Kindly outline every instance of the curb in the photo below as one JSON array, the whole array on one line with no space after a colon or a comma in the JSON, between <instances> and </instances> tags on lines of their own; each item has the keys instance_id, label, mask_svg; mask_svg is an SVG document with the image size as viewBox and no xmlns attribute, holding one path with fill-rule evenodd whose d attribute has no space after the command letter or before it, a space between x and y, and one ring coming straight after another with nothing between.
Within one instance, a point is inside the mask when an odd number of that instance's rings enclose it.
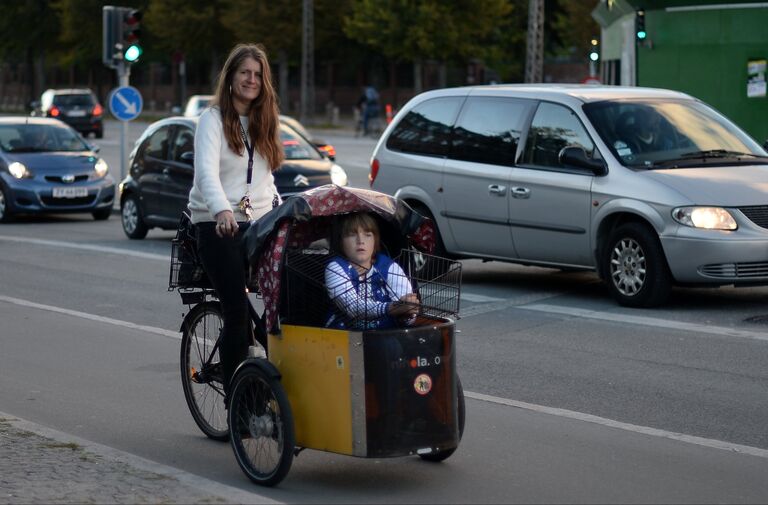
<instances>
[{"instance_id":1,"label":"curb","mask_svg":"<svg viewBox=\"0 0 768 505\"><path fill-rule=\"evenodd\" d=\"M66 503L83 502L106 503L212 503L276 504L281 503L258 494L230 486L122 451L33 423L0 411L0 440L11 439L8 445L0 444L0 458L10 465L0 475L0 503ZM77 482L57 480L58 475L40 480L41 464L49 463L80 475L90 475L98 477ZM6 453L18 448L21 442L32 443L36 455L25 451L16 461ZM18 492L29 491L27 496ZM105 501L105 496L114 499Z\"/></svg>"}]
</instances>

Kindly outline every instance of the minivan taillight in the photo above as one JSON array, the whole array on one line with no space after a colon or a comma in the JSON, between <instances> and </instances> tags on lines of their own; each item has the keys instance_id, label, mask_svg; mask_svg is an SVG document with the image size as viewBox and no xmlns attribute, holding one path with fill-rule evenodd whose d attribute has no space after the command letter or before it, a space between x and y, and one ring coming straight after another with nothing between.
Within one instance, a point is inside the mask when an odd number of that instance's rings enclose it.
<instances>
[{"instance_id":1,"label":"minivan taillight","mask_svg":"<svg viewBox=\"0 0 768 505\"><path fill-rule=\"evenodd\" d=\"M49 113L51 117L57 117L60 115L60 111L56 106L52 106L49 110Z\"/></svg>"},{"instance_id":2,"label":"minivan taillight","mask_svg":"<svg viewBox=\"0 0 768 505\"><path fill-rule=\"evenodd\" d=\"M92 116L101 116L103 112L102 106L100 104L96 104L93 108L92 114L94 115Z\"/></svg>"},{"instance_id":3,"label":"minivan taillight","mask_svg":"<svg viewBox=\"0 0 768 505\"><path fill-rule=\"evenodd\" d=\"M378 159L374 158L371 163L370 170L368 178L369 178L369 184L372 188L372 186L378 174L379 169L380 165Z\"/></svg>"}]
</instances>

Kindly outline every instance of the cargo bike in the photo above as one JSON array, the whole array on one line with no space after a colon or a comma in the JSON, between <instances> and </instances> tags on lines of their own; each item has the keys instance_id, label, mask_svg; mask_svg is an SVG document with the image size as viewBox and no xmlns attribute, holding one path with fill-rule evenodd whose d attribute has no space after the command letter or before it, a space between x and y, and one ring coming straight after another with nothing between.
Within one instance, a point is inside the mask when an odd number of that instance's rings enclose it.
<instances>
[{"instance_id":1,"label":"cargo bike","mask_svg":"<svg viewBox=\"0 0 768 505\"><path fill-rule=\"evenodd\" d=\"M443 461L456 451L464 429L465 409L462 385L456 373L455 320L458 316L461 278L461 263L430 255L436 240L434 224L398 199L374 191L327 185L291 197L251 226L244 235L246 261L249 265L248 289L264 304L261 315L250 303L253 345L233 376L228 411L225 405L217 342L222 323L220 306L197 258L193 226L183 218L173 243L169 289L178 288L183 302L191 307L182 324L181 375L185 398L196 423L209 438L230 441L240 468L254 483L269 486L279 483L290 469L294 456L306 448L365 458L377 458L416 455L427 461ZM329 239L342 215L361 212L374 216L380 229L382 249L398 263L419 300L410 319L397 327L372 329L366 320L349 320L345 330L325 327L333 307L322 272L334 254Z\"/></svg>"}]
</instances>

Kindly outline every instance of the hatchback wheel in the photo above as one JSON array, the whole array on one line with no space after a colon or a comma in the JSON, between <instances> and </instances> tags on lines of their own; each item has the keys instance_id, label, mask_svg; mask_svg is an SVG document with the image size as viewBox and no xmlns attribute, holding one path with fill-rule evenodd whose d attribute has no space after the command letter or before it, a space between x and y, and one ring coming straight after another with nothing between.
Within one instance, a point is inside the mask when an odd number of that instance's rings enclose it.
<instances>
[{"instance_id":1,"label":"hatchback wheel","mask_svg":"<svg viewBox=\"0 0 768 505\"><path fill-rule=\"evenodd\" d=\"M603 269L610 290L619 304L631 307L651 307L661 305L667 298L671 290L672 281L664 255L657 237L647 226L637 223L628 223L618 227L611 234L603 254Z\"/></svg>"},{"instance_id":2,"label":"hatchback wheel","mask_svg":"<svg viewBox=\"0 0 768 505\"><path fill-rule=\"evenodd\" d=\"M121 206L121 220L124 233L131 239L143 239L147 234L149 229L142 219L138 201L135 195L130 194L125 197Z\"/></svg>"},{"instance_id":3,"label":"hatchback wheel","mask_svg":"<svg viewBox=\"0 0 768 505\"><path fill-rule=\"evenodd\" d=\"M12 218L11 212L9 208L8 199L6 191L2 184L0 184L0 222L9 222Z\"/></svg>"}]
</instances>

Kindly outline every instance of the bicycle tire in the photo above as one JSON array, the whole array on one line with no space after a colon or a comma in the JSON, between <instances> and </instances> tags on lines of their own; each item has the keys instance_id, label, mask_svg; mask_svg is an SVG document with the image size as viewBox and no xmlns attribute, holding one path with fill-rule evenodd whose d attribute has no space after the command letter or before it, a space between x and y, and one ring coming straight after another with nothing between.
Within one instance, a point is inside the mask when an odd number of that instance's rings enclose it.
<instances>
[{"instance_id":1,"label":"bicycle tire","mask_svg":"<svg viewBox=\"0 0 768 505\"><path fill-rule=\"evenodd\" d=\"M466 414L465 409L465 400L462 385L459 376L456 377L457 385L457 410L459 433L459 443L463 435L465 424L465 418ZM448 458L455 452L458 447L453 448L433 453L419 455L424 460L432 462L440 462Z\"/></svg>"},{"instance_id":2,"label":"bicycle tire","mask_svg":"<svg viewBox=\"0 0 768 505\"><path fill-rule=\"evenodd\" d=\"M273 486L282 481L290 469L294 457L295 441L293 417L288 399L280 380L271 376L255 364L244 364L233 379L228 419L231 433L231 444L239 466L249 479L255 483L264 486Z\"/></svg>"},{"instance_id":3,"label":"bicycle tire","mask_svg":"<svg viewBox=\"0 0 768 505\"><path fill-rule=\"evenodd\" d=\"M180 357L180 370L185 399L194 420L203 433L209 438L220 441L228 440L229 432L224 401L223 383L219 380L200 383L193 380L193 375L201 370L203 363L207 362L219 334L223 321L219 302L204 302L194 306L185 318L182 327L182 337ZM218 349L212 362L219 362Z\"/></svg>"}]
</instances>

